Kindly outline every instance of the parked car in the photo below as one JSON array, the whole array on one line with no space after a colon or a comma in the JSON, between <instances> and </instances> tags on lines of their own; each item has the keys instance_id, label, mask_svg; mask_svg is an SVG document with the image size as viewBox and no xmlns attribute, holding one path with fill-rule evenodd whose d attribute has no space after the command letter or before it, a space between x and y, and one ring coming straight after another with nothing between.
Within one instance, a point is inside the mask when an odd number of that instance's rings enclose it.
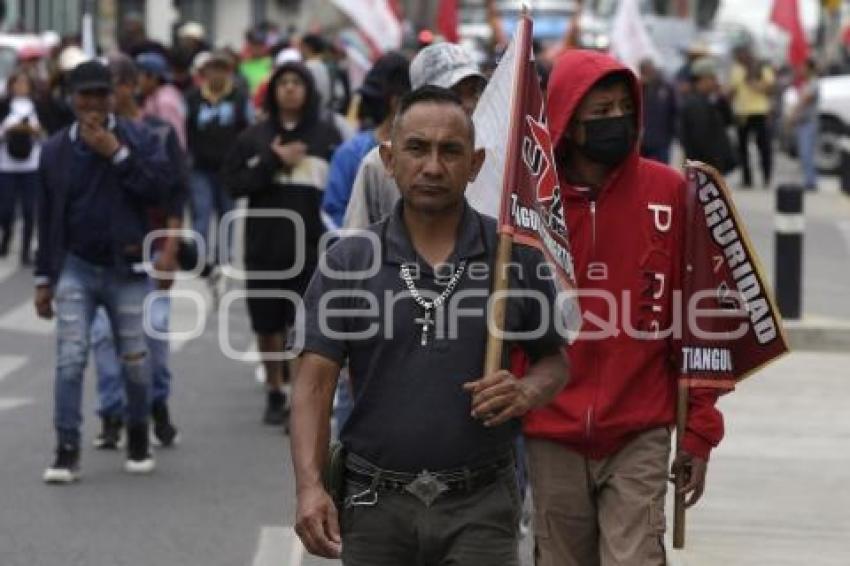
<instances>
[{"instance_id":1,"label":"parked car","mask_svg":"<svg viewBox=\"0 0 850 566\"><path fill-rule=\"evenodd\" d=\"M816 160L819 171L824 174L836 175L840 172L841 162L841 141L843 137L850 136L850 75L840 75L820 78L819 119L819 136ZM783 95L783 108L786 117L797 102L797 90L793 86L786 89ZM782 142L785 149L792 155L796 154L795 139L791 132L783 130Z\"/></svg>"}]
</instances>

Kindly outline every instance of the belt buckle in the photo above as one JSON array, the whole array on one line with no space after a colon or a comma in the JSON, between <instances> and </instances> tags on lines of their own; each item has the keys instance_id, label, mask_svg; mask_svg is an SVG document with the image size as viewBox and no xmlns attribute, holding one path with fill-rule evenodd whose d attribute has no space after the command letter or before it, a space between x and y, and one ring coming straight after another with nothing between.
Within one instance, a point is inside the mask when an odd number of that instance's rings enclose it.
<instances>
[{"instance_id":1,"label":"belt buckle","mask_svg":"<svg viewBox=\"0 0 850 566\"><path fill-rule=\"evenodd\" d=\"M439 480L437 476L424 469L414 481L405 486L405 490L419 499L426 507L430 507L437 498L450 489L444 482Z\"/></svg>"}]
</instances>

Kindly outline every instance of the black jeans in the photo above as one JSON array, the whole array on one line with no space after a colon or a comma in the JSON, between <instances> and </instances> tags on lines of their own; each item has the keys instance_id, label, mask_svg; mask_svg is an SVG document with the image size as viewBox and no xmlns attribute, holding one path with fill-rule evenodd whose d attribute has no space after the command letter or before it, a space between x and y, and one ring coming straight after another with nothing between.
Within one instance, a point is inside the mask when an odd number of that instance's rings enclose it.
<instances>
[{"instance_id":1,"label":"black jeans","mask_svg":"<svg viewBox=\"0 0 850 566\"><path fill-rule=\"evenodd\" d=\"M767 115L738 116L738 141L739 159L742 170L742 178L744 186L751 187L753 182L749 158L749 144L750 136L754 134L759 154L764 186L769 187L772 176L773 156L769 124Z\"/></svg>"},{"instance_id":2,"label":"black jeans","mask_svg":"<svg viewBox=\"0 0 850 566\"><path fill-rule=\"evenodd\" d=\"M470 492L456 492L440 496L429 508L408 492L379 491L374 505L353 505L347 502L350 496L367 490L369 486L349 482L346 487L346 505L341 514L342 544L342 559L344 566L518 566L518 528L521 506L515 470L508 467L495 482Z\"/></svg>"}]
</instances>

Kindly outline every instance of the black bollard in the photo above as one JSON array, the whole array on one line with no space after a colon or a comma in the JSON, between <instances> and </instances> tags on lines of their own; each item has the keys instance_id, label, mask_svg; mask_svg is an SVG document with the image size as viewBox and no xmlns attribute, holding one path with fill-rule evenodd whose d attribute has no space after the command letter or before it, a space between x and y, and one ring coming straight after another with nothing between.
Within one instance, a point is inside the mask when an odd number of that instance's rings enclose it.
<instances>
[{"instance_id":1,"label":"black bollard","mask_svg":"<svg viewBox=\"0 0 850 566\"><path fill-rule=\"evenodd\" d=\"M841 161L839 175L841 191L850 197L850 136L844 136L840 139Z\"/></svg>"},{"instance_id":2,"label":"black bollard","mask_svg":"<svg viewBox=\"0 0 850 566\"><path fill-rule=\"evenodd\" d=\"M802 312L802 285L804 217L803 213L804 191L801 185L780 185L777 190L775 229L775 282L776 294L779 311L785 319L800 319Z\"/></svg>"}]
</instances>

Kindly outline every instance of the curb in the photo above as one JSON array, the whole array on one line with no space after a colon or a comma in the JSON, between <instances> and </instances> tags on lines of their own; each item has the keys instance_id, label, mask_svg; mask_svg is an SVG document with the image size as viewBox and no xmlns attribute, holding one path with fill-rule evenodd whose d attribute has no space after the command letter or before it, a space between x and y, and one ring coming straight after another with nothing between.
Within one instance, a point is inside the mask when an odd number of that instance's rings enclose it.
<instances>
[{"instance_id":1,"label":"curb","mask_svg":"<svg viewBox=\"0 0 850 566\"><path fill-rule=\"evenodd\" d=\"M801 320L784 321L784 325L791 349L796 350L826 352L845 352L850 351L850 321L810 318L805 318Z\"/></svg>"}]
</instances>

